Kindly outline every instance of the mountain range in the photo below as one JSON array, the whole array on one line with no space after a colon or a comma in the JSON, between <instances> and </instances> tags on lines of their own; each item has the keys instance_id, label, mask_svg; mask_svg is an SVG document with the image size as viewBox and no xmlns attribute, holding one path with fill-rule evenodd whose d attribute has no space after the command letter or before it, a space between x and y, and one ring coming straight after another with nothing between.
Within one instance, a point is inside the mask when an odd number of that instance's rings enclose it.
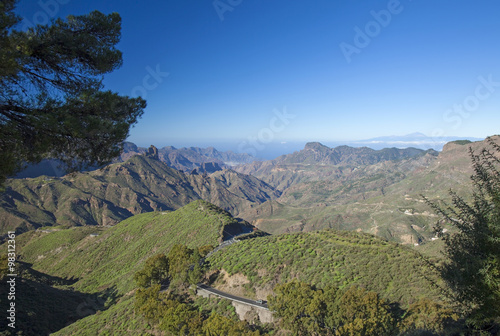
<instances>
[{"instance_id":1,"label":"mountain range","mask_svg":"<svg viewBox=\"0 0 500 336\"><path fill-rule=\"evenodd\" d=\"M386 149L378 151L366 148L339 147L332 149L316 143L309 144L301 151L266 162L257 162L237 167L238 171L255 176L283 193L279 198L267 201L244 212L241 216L261 229L271 233L306 231L328 228L364 231L381 236L387 239L419 246L426 243L432 243L435 238L433 228L438 218L424 202L422 195L434 200L450 200L448 192L451 188L462 195L466 195L469 190L470 181L469 177L472 173L469 154L469 146L476 152L487 146L485 142L456 141L446 144L440 153L433 150L403 149ZM499 140L498 136L493 138Z\"/></svg>"},{"instance_id":2,"label":"mountain range","mask_svg":"<svg viewBox=\"0 0 500 336\"><path fill-rule=\"evenodd\" d=\"M3 220L0 227L2 233L17 229L23 231L46 226L113 225L135 214L154 211L169 211L177 209L195 200L203 199L221 207L237 215L244 209L279 196L279 192L257 178L230 170L220 170L211 174L185 173L170 167L162 161L147 155L134 155L125 162L115 163L98 170L71 174L61 177L51 177L43 176L35 178L9 179L5 185L5 191L0 194L0 216Z\"/></svg>"},{"instance_id":3,"label":"mountain range","mask_svg":"<svg viewBox=\"0 0 500 336\"><path fill-rule=\"evenodd\" d=\"M186 147L178 148L171 146L166 146L158 149L159 159L171 167L184 171L191 171L196 169L203 172L203 165L209 163L215 163L222 168L229 168L257 161L265 161L246 153L235 153L231 151L219 151L213 147L202 148L198 147ZM462 137L450 136L431 137L419 132L401 136L385 136L363 140L328 143L335 148L346 147L365 147L377 150L392 148L402 149L411 147L426 150L433 149L440 152L446 143L465 139ZM37 164L29 165L14 177L18 178L37 177L43 175L58 177L64 176L66 172L60 166L60 161L46 159ZM293 150L299 150L303 147L303 143L286 143L279 145L272 145L267 149L274 154L267 153L266 157L271 160L281 155L285 155ZM144 147L140 147L130 142L124 142L122 154L114 162L124 162L133 156L146 153L148 149ZM484 139L470 137L465 137L470 141L480 141ZM89 170L98 169L94 167Z\"/></svg>"},{"instance_id":4,"label":"mountain range","mask_svg":"<svg viewBox=\"0 0 500 336\"><path fill-rule=\"evenodd\" d=\"M169 147L159 150L154 147L144 150L127 143L121 159L125 160L91 172L74 173L63 177L42 177L8 180L0 197L0 215L3 219L1 232L17 229L23 231L44 226L113 225L133 215L146 212L175 210L194 200L201 199L208 201L270 233L281 233L331 228L363 231L406 244L419 245L433 242L435 217L423 202L421 195L447 200L449 188L465 193L471 171L468 151L469 145L477 151L484 146L484 142L456 141L447 144L441 153L433 150L387 148L378 150L362 147L341 146L330 148L317 142L307 143L302 150L267 161L254 161L224 170L217 162L199 162L219 153L214 150L189 149L175 150ZM164 162L169 158L170 162L181 162L186 170L196 167L190 172L174 169ZM184 159L177 161L181 152Z\"/></svg>"},{"instance_id":5,"label":"mountain range","mask_svg":"<svg viewBox=\"0 0 500 336\"><path fill-rule=\"evenodd\" d=\"M169 166L176 169L189 172L195 169L202 172L204 171L204 167L207 163L216 164L220 169L225 168L230 168L240 164L249 163L257 159L246 153L241 154L230 151L221 152L212 147L204 148L194 147L184 148L176 148L172 146L167 146L157 150L158 152L158 159L165 163ZM17 178L32 178L44 175L54 177L62 177L68 173L61 167L61 163L56 160L46 159L37 164L29 165L15 176ZM124 142L122 151L120 156L114 160L114 163L125 162L133 156L147 153L148 148L140 147L130 142ZM99 167L95 167L88 170L95 170Z\"/></svg>"},{"instance_id":6,"label":"mountain range","mask_svg":"<svg viewBox=\"0 0 500 336\"><path fill-rule=\"evenodd\" d=\"M155 255L166 254L181 245L194 251L213 251L200 264L200 281L219 290L257 300L264 300L275 294L276 286L298 280L320 289L335 287L341 292L355 285L375 292L388 302L402 320L411 304L425 300L443 302L436 285L443 286L438 274L430 264L438 261L442 242L434 235L433 226L439 219L422 199L422 195L441 204L450 200L449 188L466 197L470 192L470 176L472 172L469 149L476 152L487 146L485 141L473 142L467 140L448 142L440 153L433 150L387 148L380 150L342 146L330 148L318 142L307 143L302 150L267 161L254 161L229 168L215 161L192 163L184 162L185 171L169 167L159 149L140 150L131 145L123 160L90 172L78 172L63 176L9 179L0 198L1 234L16 230L18 309L19 330L27 334L86 335L165 334L161 328L136 310L138 292L133 276ZM183 310L198 311L206 321L217 313L229 319L255 319L255 314L240 311L229 301L198 298L187 288L180 296ZM273 334L278 324L260 326L260 332ZM0 289L0 303L6 296L5 289ZM228 239L238 235L239 239L228 245ZM500 143L500 136L494 136L493 141Z\"/></svg>"},{"instance_id":7,"label":"mountain range","mask_svg":"<svg viewBox=\"0 0 500 336\"><path fill-rule=\"evenodd\" d=\"M176 148L172 146L167 146L162 148L158 149L158 156L159 160L165 163L169 166L176 169L186 171L190 171L194 169L199 168L205 163L215 163L222 168L230 168L238 165L252 162L256 160L253 156L245 153L235 153L231 151L218 151L213 147L201 148L197 147L181 148ZM132 156L145 153L148 149L139 147L132 143L128 142L124 144L124 149L118 161L125 161Z\"/></svg>"}]
</instances>

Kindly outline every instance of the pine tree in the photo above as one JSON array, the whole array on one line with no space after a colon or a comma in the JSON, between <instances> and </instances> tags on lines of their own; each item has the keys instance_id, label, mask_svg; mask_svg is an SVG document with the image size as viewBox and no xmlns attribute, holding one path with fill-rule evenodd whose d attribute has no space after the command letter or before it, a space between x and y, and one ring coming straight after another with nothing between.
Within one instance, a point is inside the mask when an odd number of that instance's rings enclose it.
<instances>
[{"instance_id":1,"label":"pine tree","mask_svg":"<svg viewBox=\"0 0 500 336\"><path fill-rule=\"evenodd\" d=\"M269 307L277 317L281 318L281 323L282 327L292 331L296 335L317 335L321 333L321 323L324 319L324 314L326 309L326 305L323 301L323 291L317 290L312 286L306 283L295 280L285 284L277 285L274 289L275 295L268 296L268 301Z\"/></svg>"},{"instance_id":2,"label":"pine tree","mask_svg":"<svg viewBox=\"0 0 500 336\"><path fill-rule=\"evenodd\" d=\"M500 181L499 164L500 146L491 138L487 138L490 148L485 148L478 154L469 149L474 172L472 177L473 191L469 199L460 196L451 190L452 204L439 205L426 199L427 203L443 216L444 221L455 228L456 232L451 234L443 232L442 223L437 223L436 232L444 239L446 263L437 267L450 289L448 295L459 304L463 314L467 317L469 323L476 327L484 327L488 325L500 316Z\"/></svg>"},{"instance_id":3,"label":"pine tree","mask_svg":"<svg viewBox=\"0 0 500 336\"><path fill-rule=\"evenodd\" d=\"M0 185L7 177L16 173L27 163L35 163L45 158L53 158L61 160L69 171L107 163L120 153L122 144L128 135L129 129L142 114L146 104L142 98L131 98L103 90L103 75L120 67L122 63L122 53L114 47L120 40L121 18L117 13L105 15L97 11L81 16L68 16L66 20L58 19L47 25L38 25L25 31L14 30L21 20L14 12L17 0L0 1Z\"/></svg>"},{"instance_id":4,"label":"pine tree","mask_svg":"<svg viewBox=\"0 0 500 336\"><path fill-rule=\"evenodd\" d=\"M147 259L145 266L134 274L134 279L138 287L143 288L147 288L154 285L160 285L170 278L168 273L169 267L169 262L167 258L164 254L157 254Z\"/></svg>"}]
</instances>

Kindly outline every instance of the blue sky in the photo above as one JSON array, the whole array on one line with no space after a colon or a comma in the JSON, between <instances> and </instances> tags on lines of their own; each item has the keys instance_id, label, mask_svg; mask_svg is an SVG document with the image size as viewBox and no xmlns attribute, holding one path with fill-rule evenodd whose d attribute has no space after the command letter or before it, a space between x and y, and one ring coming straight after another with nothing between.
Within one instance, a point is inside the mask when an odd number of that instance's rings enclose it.
<instances>
[{"instance_id":1,"label":"blue sky","mask_svg":"<svg viewBox=\"0 0 500 336\"><path fill-rule=\"evenodd\" d=\"M474 1L453 0L433 1L429 0L373 1L335 0L298 1L282 0L175 0L163 1L85 0L20 0L17 11L25 20L25 24L42 23L48 18L84 14L96 9L105 13L118 12L122 17L122 39L118 47L124 54L124 65L105 79L106 88L127 95L143 94L149 103L144 116L131 131L129 140L141 145L205 146L209 144L238 151L259 151L268 146L289 142L358 140L381 136L421 132L434 137L445 136L482 137L500 133L500 19L500 2L494 0Z\"/></svg>"}]
</instances>

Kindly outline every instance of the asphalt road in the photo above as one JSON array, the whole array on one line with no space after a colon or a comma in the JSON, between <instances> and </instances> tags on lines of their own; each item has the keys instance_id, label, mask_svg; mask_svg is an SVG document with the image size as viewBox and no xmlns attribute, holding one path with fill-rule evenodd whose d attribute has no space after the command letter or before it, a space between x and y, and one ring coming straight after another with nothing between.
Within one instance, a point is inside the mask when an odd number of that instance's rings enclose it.
<instances>
[{"instance_id":1,"label":"asphalt road","mask_svg":"<svg viewBox=\"0 0 500 336\"><path fill-rule=\"evenodd\" d=\"M257 301L232 295L231 294L220 291L206 285L202 284L198 284L197 287L201 289L205 290L213 294L226 299L258 307L260 308L269 309L267 303L258 303Z\"/></svg>"}]
</instances>

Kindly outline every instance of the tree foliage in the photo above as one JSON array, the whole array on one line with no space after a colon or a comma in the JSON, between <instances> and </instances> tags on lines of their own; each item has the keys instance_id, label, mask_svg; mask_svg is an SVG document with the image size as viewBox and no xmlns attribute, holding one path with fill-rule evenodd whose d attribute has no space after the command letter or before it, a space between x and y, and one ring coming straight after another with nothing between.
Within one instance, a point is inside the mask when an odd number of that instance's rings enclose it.
<instances>
[{"instance_id":1,"label":"tree foliage","mask_svg":"<svg viewBox=\"0 0 500 336\"><path fill-rule=\"evenodd\" d=\"M381 298L378 293L354 286L344 289L340 289L330 286L323 289L317 288L306 283L295 280L289 283L277 285L274 289L275 295L268 297L269 307L280 320L281 327L291 331L293 335L373 336L408 335L425 335L421 333L445 335L452 334L461 327L454 322L459 318L450 308L428 299L422 299L411 305L407 311L400 309L398 304L389 302ZM449 329L453 332L446 333Z\"/></svg>"},{"instance_id":2,"label":"tree foliage","mask_svg":"<svg viewBox=\"0 0 500 336\"><path fill-rule=\"evenodd\" d=\"M379 335L394 335L396 331L396 320L393 316L391 309L387 301L381 299L377 293L357 287L351 287L343 294L339 301L339 312L343 323L337 331L336 335L362 336Z\"/></svg>"},{"instance_id":3,"label":"tree foliage","mask_svg":"<svg viewBox=\"0 0 500 336\"><path fill-rule=\"evenodd\" d=\"M179 301L172 293L160 292L160 285L154 285L148 288L139 288L136 293L135 304L135 311L145 317L151 323L158 326L162 330L164 330L176 335L193 335L200 334L203 323L202 315L188 304Z\"/></svg>"},{"instance_id":4,"label":"tree foliage","mask_svg":"<svg viewBox=\"0 0 500 336\"><path fill-rule=\"evenodd\" d=\"M188 294L187 287L187 282L196 283L200 280L202 273L200 262L201 258L199 249L191 249L183 245L176 244L172 248L167 255L159 254L149 258L146 262L144 268L135 273L134 278L138 287L135 294L134 310L152 324L169 334L176 335L260 335L259 330L253 331L246 322L234 320L214 312L210 314L194 305ZM161 291L161 286L168 279L170 290Z\"/></svg>"},{"instance_id":5,"label":"tree foliage","mask_svg":"<svg viewBox=\"0 0 500 336\"><path fill-rule=\"evenodd\" d=\"M147 288L157 284L162 285L168 284L172 287L185 287L189 284L195 284L199 282L203 274L202 270L201 259L198 249L191 249L184 245L176 244L172 248L167 255L163 254L157 254L147 259L143 268L134 274L134 278L136 285L140 288Z\"/></svg>"},{"instance_id":6,"label":"tree foliage","mask_svg":"<svg viewBox=\"0 0 500 336\"><path fill-rule=\"evenodd\" d=\"M404 319L401 324L401 330L405 332L404 335L413 335L413 331L435 333L441 335L452 335L456 330L454 324L458 320L458 316L452 309L445 307L441 304L432 301L426 298L424 298L412 304L407 311Z\"/></svg>"},{"instance_id":7,"label":"tree foliage","mask_svg":"<svg viewBox=\"0 0 500 336\"><path fill-rule=\"evenodd\" d=\"M298 335L318 335L321 329L320 325L322 321L326 306L322 298L322 291L317 290L307 283L297 281L293 281L285 284L276 286L274 290L276 296L269 296L268 300L270 309L276 311L276 315L282 318L281 322L283 327L292 331Z\"/></svg>"},{"instance_id":8,"label":"tree foliage","mask_svg":"<svg viewBox=\"0 0 500 336\"><path fill-rule=\"evenodd\" d=\"M445 221L456 229L455 233L444 233L443 227L440 222L436 227L436 231L444 240L446 261L442 266L438 266L439 271L451 290L447 294L457 303L473 325L478 326L487 325L500 316L500 182L499 161L500 147L492 138L487 138L490 148L485 148L478 154L469 149L474 171L472 178L473 190L469 198L462 197L450 190L452 201L451 205L442 205L426 200L436 211L442 215Z\"/></svg>"},{"instance_id":9,"label":"tree foliage","mask_svg":"<svg viewBox=\"0 0 500 336\"><path fill-rule=\"evenodd\" d=\"M299 281L293 281L286 284L276 286L274 290L275 295L268 298L269 306L281 320L282 326L297 335L382 335L386 336L396 334L396 320L388 303L379 297L377 293L353 286L344 291L331 287L324 289L317 289L310 285Z\"/></svg>"},{"instance_id":10,"label":"tree foliage","mask_svg":"<svg viewBox=\"0 0 500 336\"><path fill-rule=\"evenodd\" d=\"M330 286L337 287L346 287L354 284L378 293L388 300L402 303L415 301L420 297L436 297L439 293L430 280L437 280L439 276L438 272L430 267L418 252L402 247L395 243L382 240L372 235L350 231L323 230L316 232L306 232L278 235L245 240L227 247L209 258L211 270L224 269L231 275L241 273L247 276L253 288L262 287L279 279L283 282L289 281L294 278L324 289Z\"/></svg>"},{"instance_id":11,"label":"tree foliage","mask_svg":"<svg viewBox=\"0 0 500 336\"><path fill-rule=\"evenodd\" d=\"M168 254L169 266L169 272L172 276L172 281L175 285L188 284L196 284L201 278L202 273L200 263L201 258L198 249L191 249L184 245L177 244L172 247Z\"/></svg>"},{"instance_id":12,"label":"tree foliage","mask_svg":"<svg viewBox=\"0 0 500 336\"><path fill-rule=\"evenodd\" d=\"M199 334L203 325L203 318L200 312L195 310L192 306L174 299L163 301L163 304L166 309L164 311L160 323L160 328L176 335L195 335Z\"/></svg>"},{"instance_id":13,"label":"tree foliage","mask_svg":"<svg viewBox=\"0 0 500 336\"><path fill-rule=\"evenodd\" d=\"M120 153L122 144L128 135L130 126L136 123L146 105L144 99L124 97L102 88L103 75L120 67L122 63L122 53L114 47L120 40L121 18L117 13L105 15L97 11L82 16L68 16L66 20L58 19L47 25L38 25L25 31L14 30L21 19L13 13L17 0L7 0L0 2L0 182L22 168L25 163L35 163L47 157L59 159L70 169L80 169L88 166L105 164Z\"/></svg>"},{"instance_id":14,"label":"tree foliage","mask_svg":"<svg viewBox=\"0 0 500 336\"><path fill-rule=\"evenodd\" d=\"M169 262L167 258L164 254L158 254L149 258L146 262L144 267L133 275L137 285L142 288L146 288L155 285L160 284L168 279Z\"/></svg>"},{"instance_id":15,"label":"tree foliage","mask_svg":"<svg viewBox=\"0 0 500 336\"><path fill-rule=\"evenodd\" d=\"M240 322L236 322L228 318L215 313L213 313L204 321L203 328L203 335L208 336L215 336L238 335L261 335L258 331L253 332L248 328L248 324L242 321Z\"/></svg>"},{"instance_id":16,"label":"tree foliage","mask_svg":"<svg viewBox=\"0 0 500 336\"><path fill-rule=\"evenodd\" d=\"M147 288L138 288L135 294L135 300L134 304L136 312L142 315L149 321L154 324L158 324L163 313L159 304L161 302L160 295L161 295L160 290L161 286L158 284Z\"/></svg>"},{"instance_id":17,"label":"tree foliage","mask_svg":"<svg viewBox=\"0 0 500 336\"><path fill-rule=\"evenodd\" d=\"M424 332L448 336L447 328L453 327L455 331L460 327L453 323L458 319L451 309L431 300L423 299L410 306L406 312L401 309L395 309L398 305L382 299L378 293L354 286L342 289L330 285L323 289L295 280L288 283L277 285L274 289L274 295L268 297L269 308L280 321L281 328L291 331L293 335L334 335L338 336L379 335L387 336L394 335L420 335ZM148 288L141 287L136 291L135 310L151 323L161 329L176 335L258 335L266 330L252 328L245 322L239 322L212 310L210 314L206 310L196 306L185 290L160 291L160 284L151 284ZM192 271L193 267L189 264L198 253L179 244L170 251L168 258L161 254L151 258L146 262L148 270L158 265L164 270L168 267L171 273L176 269L184 275L186 267ZM137 274L157 274L141 270ZM179 282L176 286L184 288L185 283ZM169 279L175 278L170 274ZM172 281L171 286L176 282Z\"/></svg>"}]
</instances>

